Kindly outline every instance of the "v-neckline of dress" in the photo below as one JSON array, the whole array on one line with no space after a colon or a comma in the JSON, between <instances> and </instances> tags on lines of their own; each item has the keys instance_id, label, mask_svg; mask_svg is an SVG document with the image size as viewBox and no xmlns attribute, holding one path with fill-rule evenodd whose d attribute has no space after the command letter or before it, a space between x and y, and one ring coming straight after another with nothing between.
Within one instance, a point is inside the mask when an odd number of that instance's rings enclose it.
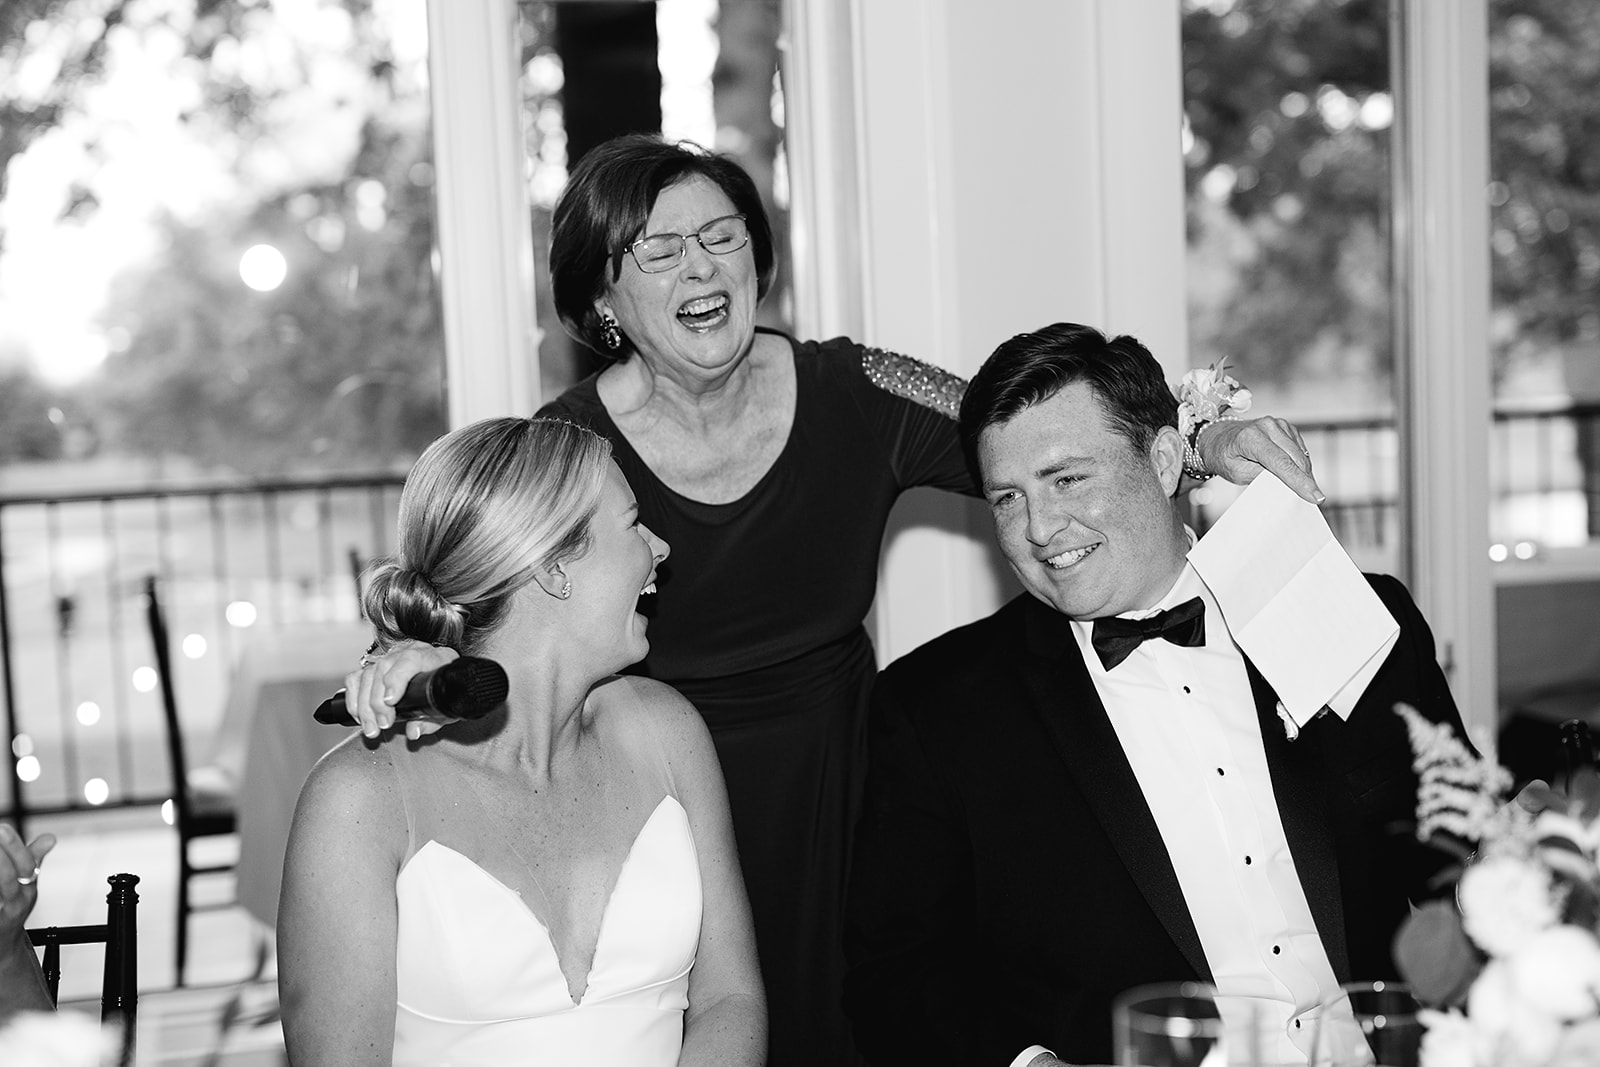
<instances>
[{"instance_id":1,"label":"v-neckline of dress","mask_svg":"<svg viewBox=\"0 0 1600 1067\"><path fill-rule=\"evenodd\" d=\"M604 946L613 904L619 888L625 879L640 842L655 823L669 801L682 812L682 805L670 794L664 796L636 833L612 881L603 905L593 950L590 954L588 971L584 974L582 991L575 994L560 947L557 943L550 923L531 906L523 894L492 873L471 857L436 839L430 839L417 854L429 847L437 847L456 855L515 900L520 911L528 916L543 934L557 965L568 998L574 1008L581 1007L588 996L593 977L600 961L600 952Z\"/></svg>"}]
</instances>

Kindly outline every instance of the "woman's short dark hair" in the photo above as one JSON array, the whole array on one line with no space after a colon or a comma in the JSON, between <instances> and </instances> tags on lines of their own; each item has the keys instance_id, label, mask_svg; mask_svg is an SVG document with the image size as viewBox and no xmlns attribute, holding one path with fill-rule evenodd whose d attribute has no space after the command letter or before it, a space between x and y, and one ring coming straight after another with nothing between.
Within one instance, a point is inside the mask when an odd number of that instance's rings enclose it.
<instances>
[{"instance_id":1,"label":"woman's short dark hair","mask_svg":"<svg viewBox=\"0 0 1600 1067\"><path fill-rule=\"evenodd\" d=\"M550 260L554 305L564 326L577 340L607 358L626 359L635 349L625 334L620 349L607 349L600 338L600 318L593 305L609 282L619 279L627 245L641 236L659 194L668 187L693 176L702 176L718 186L747 221L758 279L757 298L764 298L774 277L775 258L770 224L755 183L733 158L708 151L691 142L667 143L657 135L631 134L613 138L589 150L578 162L553 213Z\"/></svg>"},{"instance_id":2,"label":"woman's short dark hair","mask_svg":"<svg viewBox=\"0 0 1600 1067\"><path fill-rule=\"evenodd\" d=\"M983 478L977 462L978 438L986 427L1011 420L1029 406L1047 400L1073 381L1085 380L1103 405L1108 423L1141 453L1148 449L1161 427L1177 425L1177 400L1166 382L1163 368L1145 346L1128 334L1110 338L1093 327L1071 323L1057 323L1032 332L1020 334L999 345L968 384L959 412L959 433L969 467L979 485Z\"/></svg>"}]
</instances>

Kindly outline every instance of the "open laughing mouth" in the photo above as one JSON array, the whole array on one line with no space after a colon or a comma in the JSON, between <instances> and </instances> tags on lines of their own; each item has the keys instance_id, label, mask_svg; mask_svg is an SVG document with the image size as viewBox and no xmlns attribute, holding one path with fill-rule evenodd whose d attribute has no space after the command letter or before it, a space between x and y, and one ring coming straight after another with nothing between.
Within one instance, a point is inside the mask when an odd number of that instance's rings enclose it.
<instances>
[{"instance_id":1,"label":"open laughing mouth","mask_svg":"<svg viewBox=\"0 0 1600 1067\"><path fill-rule=\"evenodd\" d=\"M727 321L729 316L730 299L725 292L689 300L679 308L676 314L679 322L692 330L708 330L721 325Z\"/></svg>"},{"instance_id":2,"label":"open laughing mouth","mask_svg":"<svg viewBox=\"0 0 1600 1067\"><path fill-rule=\"evenodd\" d=\"M1075 565L1087 557L1099 547L1098 543L1081 548L1070 550L1044 560L1045 564L1053 570L1065 570Z\"/></svg>"},{"instance_id":3,"label":"open laughing mouth","mask_svg":"<svg viewBox=\"0 0 1600 1067\"><path fill-rule=\"evenodd\" d=\"M636 607L636 612L648 618L653 616L656 603L653 596L657 592L656 575L652 573L649 580L641 589Z\"/></svg>"}]
</instances>

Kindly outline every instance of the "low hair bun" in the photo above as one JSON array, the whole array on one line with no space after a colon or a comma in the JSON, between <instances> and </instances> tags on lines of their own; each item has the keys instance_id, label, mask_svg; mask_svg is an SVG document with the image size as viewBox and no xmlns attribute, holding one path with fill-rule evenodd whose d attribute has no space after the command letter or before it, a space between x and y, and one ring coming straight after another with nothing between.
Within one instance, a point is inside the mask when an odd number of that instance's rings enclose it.
<instances>
[{"instance_id":1,"label":"low hair bun","mask_svg":"<svg viewBox=\"0 0 1600 1067\"><path fill-rule=\"evenodd\" d=\"M435 645L456 646L461 640L466 613L463 607L446 599L427 576L418 570L402 566L391 560L381 560L369 568L364 603L367 616L376 629L382 643L387 644L404 639L416 640Z\"/></svg>"}]
</instances>

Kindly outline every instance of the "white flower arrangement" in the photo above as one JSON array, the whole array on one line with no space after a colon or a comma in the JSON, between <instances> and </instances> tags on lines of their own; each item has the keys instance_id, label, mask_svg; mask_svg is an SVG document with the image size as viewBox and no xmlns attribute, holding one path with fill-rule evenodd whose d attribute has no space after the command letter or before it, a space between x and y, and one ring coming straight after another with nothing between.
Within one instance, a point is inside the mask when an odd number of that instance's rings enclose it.
<instances>
[{"instance_id":1,"label":"white flower arrangement","mask_svg":"<svg viewBox=\"0 0 1600 1067\"><path fill-rule=\"evenodd\" d=\"M1421 1067L1600 1067L1600 795L1600 774L1585 768L1563 797L1546 790L1536 803L1506 800L1512 776L1496 764L1473 755L1447 726L1430 723L1413 709L1399 704L1395 709L1406 721L1419 778L1417 837L1468 856L1457 882L1455 900L1434 901L1414 910L1396 938L1396 962L1420 999L1433 1006L1421 1014L1427 1029L1421 1052Z\"/></svg>"},{"instance_id":2,"label":"white flower arrangement","mask_svg":"<svg viewBox=\"0 0 1600 1067\"><path fill-rule=\"evenodd\" d=\"M118 1044L115 1028L104 1027L88 1015L73 1011L54 1012L20 1012L0 1029L0 1063L8 1067L98 1067L115 1063Z\"/></svg>"},{"instance_id":3,"label":"white flower arrangement","mask_svg":"<svg viewBox=\"0 0 1600 1067\"><path fill-rule=\"evenodd\" d=\"M1252 392L1226 372L1226 359L1202 368L1191 369L1183 376L1179 389L1178 429L1185 442L1191 442L1197 428L1227 417L1231 418L1247 412L1253 403Z\"/></svg>"}]
</instances>

